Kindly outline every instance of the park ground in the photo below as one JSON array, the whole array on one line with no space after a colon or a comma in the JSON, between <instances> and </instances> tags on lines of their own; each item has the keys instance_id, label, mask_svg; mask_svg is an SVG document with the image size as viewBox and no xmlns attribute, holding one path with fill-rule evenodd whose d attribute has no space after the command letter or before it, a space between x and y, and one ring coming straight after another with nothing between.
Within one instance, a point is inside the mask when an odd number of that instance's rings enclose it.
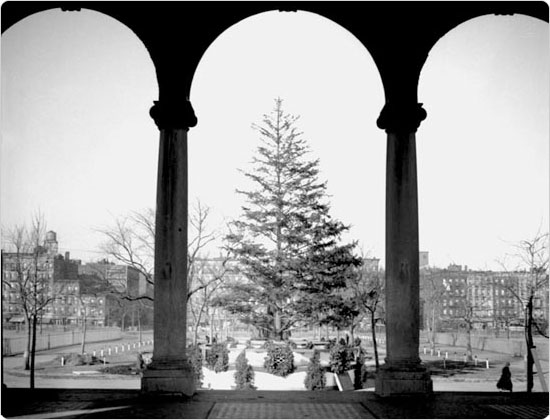
<instances>
[{"instance_id":1,"label":"park ground","mask_svg":"<svg viewBox=\"0 0 550 420\"><path fill-rule=\"evenodd\" d=\"M137 352L152 353L152 344L145 344L139 347L134 345L138 340L136 333L126 333L119 341L87 344L86 351L91 354L95 351L97 355L104 349L106 365L61 366L60 357L80 352L80 346L75 346L39 352L36 359L36 388L97 389L140 389L140 374L128 375L99 373L100 369L105 366L120 366L135 363ZM427 344L421 342L419 356L432 372L434 391L456 391L493 392L498 391L496 385L502 368L506 362L510 362L514 391L526 391L525 361L523 357L515 357L500 353L474 350L474 354L477 358L477 366L470 363L465 366L463 356L465 352L464 347L448 346L438 346L432 356L429 350L423 351ZM295 362L298 370L286 378L275 377L266 373L262 366L264 355L258 351L247 350L247 357L255 372L255 384L259 390L294 390L305 390L304 381L308 358L296 353ZM9 388L29 388L29 372L23 370L23 361L21 355L2 358L2 382ZM203 388L214 390L230 390L233 385L234 361L241 349L231 349L229 372L216 373L204 368ZM374 360L370 359L367 363L369 373L367 381L364 385L366 391L374 391ZM543 375L548 384L548 355L541 355ZM535 374L533 391L543 391L539 377ZM114 347L123 344L130 345L130 350L114 353ZM143 333L142 340L147 341L152 339L152 332ZM328 354L322 353L321 363L328 365ZM382 362L386 351L381 346L379 357ZM372 348L367 346L367 354L372 357ZM106 351L108 347L112 348L110 357Z\"/></svg>"},{"instance_id":2,"label":"park ground","mask_svg":"<svg viewBox=\"0 0 550 420\"><path fill-rule=\"evenodd\" d=\"M102 365L82 366L59 366L59 356L80 352L80 346L41 352L37 357L36 390L28 389L29 374L23 370L21 356L3 358L3 383L8 386L2 392L2 415L7 418L254 418L468 418L546 418L548 414L548 393L538 392L541 386L535 376L534 393L524 393L525 387L524 359L498 353L478 352L479 365L465 369L458 360L465 350L459 347L440 347L440 356L423 353L421 344L421 358L432 370L434 393L428 396L380 398L373 393L372 379L367 380L366 389L359 391L307 391L295 392L303 387L304 366L300 366L290 381L275 381L267 376L260 367L256 367L256 385L262 384L264 390L250 391L231 391L232 377L230 372L218 374L205 370L204 386L210 385L210 389L200 390L191 398L150 396L140 394L140 375L106 375L97 372ZM132 342L137 338L130 334L115 342L87 345L87 352L123 344L132 348L129 352L112 354L106 365L113 366L129 365L135 361L137 350L133 350ZM495 392L500 370L506 361L511 362L514 385L514 393ZM261 364L260 353L250 352L250 362L256 365ZM138 350L146 353L152 350L152 345L145 345ZM543 369L548 376L548 361L546 356ZM443 369L442 363L446 351L448 358ZM385 355L381 347L380 358Z\"/></svg>"}]
</instances>

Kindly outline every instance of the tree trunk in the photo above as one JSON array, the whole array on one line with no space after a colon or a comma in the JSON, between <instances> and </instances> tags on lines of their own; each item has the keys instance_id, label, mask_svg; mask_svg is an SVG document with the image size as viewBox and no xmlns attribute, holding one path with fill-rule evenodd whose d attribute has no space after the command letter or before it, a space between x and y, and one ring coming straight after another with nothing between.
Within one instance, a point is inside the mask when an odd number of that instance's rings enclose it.
<instances>
[{"instance_id":1,"label":"tree trunk","mask_svg":"<svg viewBox=\"0 0 550 420\"><path fill-rule=\"evenodd\" d=\"M471 336L472 329L471 322L467 322L467 344L466 349L467 361L473 361L472 351Z\"/></svg>"},{"instance_id":2,"label":"tree trunk","mask_svg":"<svg viewBox=\"0 0 550 420\"><path fill-rule=\"evenodd\" d=\"M379 359L377 346L376 335L376 324L375 313L371 311L371 328L373 343L373 347L375 358L375 363L376 369L378 372L379 366Z\"/></svg>"},{"instance_id":3,"label":"tree trunk","mask_svg":"<svg viewBox=\"0 0 550 420\"><path fill-rule=\"evenodd\" d=\"M82 331L81 353L82 354L86 353L85 352L86 334L87 327L86 310L85 308L84 311L84 316L82 322L83 322Z\"/></svg>"},{"instance_id":4,"label":"tree trunk","mask_svg":"<svg viewBox=\"0 0 550 420\"><path fill-rule=\"evenodd\" d=\"M282 340L281 319L281 317L280 312L278 308L275 309L274 318L274 338L279 339L277 340Z\"/></svg>"},{"instance_id":5,"label":"tree trunk","mask_svg":"<svg viewBox=\"0 0 550 420\"><path fill-rule=\"evenodd\" d=\"M210 316L210 343L214 342L212 341L214 337L214 312L213 310Z\"/></svg>"},{"instance_id":6,"label":"tree trunk","mask_svg":"<svg viewBox=\"0 0 550 420\"><path fill-rule=\"evenodd\" d=\"M30 356L30 388L34 390L35 384L35 379L34 375L35 371L35 358L36 344L37 316L33 314L32 321L32 342Z\"/></svg>"},{"instance_id":7,"label":"tree trunk","mask_svg":"<svg viewBox=\"0 0 550 420\"><path fill-rule=\"evenodd\" d=\"M527 392L530 393L532 392L533 384L533 369L534 361L532 351L533 346L532 327L532 323L533 319L532 314L533 297L532 294L529 298L527 306L526 335L527 357Z\"/></svg>"},{"instance_id":8,"label":"tree trunk","mask_svg":"<svg viewBox=\"0 0 550 420\"><path fill-rule=\"evenodd\" d=\"M30 370L30 358L31 348L32 334L31 336L32 326L31 317L27 317L26 319L27 331L27 336L26 351L24 354L24 370Z\"/></svg>"},{"instance_id":9,"label":"tree trunk","mask_svg":"<svg viewBox=\"0 0 550 420\"><path fill-rule=\"evenodd\" d=\"M142 342L142 338L141 321L141 313L139 305L138 305L137 309L138 315L138 324L139 340L140 344Z\"/></svg>"},{"instance_id":10,"label":"tree trunk","mask_svg":"<svg viewBox=\"0 0 550 420\"><path fill-rule=\"evenodd\" d=\"M432 311L431 327L429 340L430 342L430 349L434 351L435 351L436 339L435 320L435 306L434 308L433 306Z\"/></svg>"}]
</instances>

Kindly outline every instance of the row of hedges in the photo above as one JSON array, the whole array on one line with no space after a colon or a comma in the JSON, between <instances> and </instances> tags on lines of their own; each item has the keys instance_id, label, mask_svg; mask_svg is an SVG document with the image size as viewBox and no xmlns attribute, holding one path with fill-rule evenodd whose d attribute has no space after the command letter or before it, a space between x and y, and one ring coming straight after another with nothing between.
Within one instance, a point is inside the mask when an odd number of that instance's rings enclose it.
<instances>
[{"instance_id":1,"label":"row of hedges","mask_svg":"<svg viewBox=\"0 0 550 420\"><path fill-rule=\"evenodd\" d=\"M365 350L358 345L354 347L347 346L341 342L331 344L329 366L331 372L341 374L353 368L355 372L355 389L361 389L366 375L366 368L364 364L366 354ZM294 358L291 346L287 344L282 345L268 342L264 367L268 373L283 377L287 376L295 371ZM320 350L315 350L309 362L305 381L305 385L308 390L315 390L324 389L326 385L325 370L320 363ZM236 389L254 389L254 369L249 365L244 349L239 355L236 361L236 370L235 375ZM216 372L228 371L229 365L229 353L225 344L221 343L213 345L206 355L205 364ZM197 387L202 386L202 367L203 363L201 350L199 346L190 346L189 351L189 359L193 367Z\"/></svg>"}]
</instances>

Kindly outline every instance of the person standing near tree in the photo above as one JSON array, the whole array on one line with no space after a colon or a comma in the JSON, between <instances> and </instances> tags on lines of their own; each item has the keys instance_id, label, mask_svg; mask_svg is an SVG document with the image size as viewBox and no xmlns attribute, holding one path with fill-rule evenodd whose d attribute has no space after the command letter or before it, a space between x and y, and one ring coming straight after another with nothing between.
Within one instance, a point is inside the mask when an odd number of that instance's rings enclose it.
<instances>
[{"instance_id":1,"label":"person standing near tree","mask_svg":"<svg viewBox=\"0 0 550 420\"><path fill-rule=\"evenodd\" d=\"M506 363L502 370L501 376L498 381L497 384L497 388L501 390L507 390L511 392L512 392L513 386L511 379L511 373L509 368L510 364L511 363L507 362Z\"/></svg>"}]
</instances>

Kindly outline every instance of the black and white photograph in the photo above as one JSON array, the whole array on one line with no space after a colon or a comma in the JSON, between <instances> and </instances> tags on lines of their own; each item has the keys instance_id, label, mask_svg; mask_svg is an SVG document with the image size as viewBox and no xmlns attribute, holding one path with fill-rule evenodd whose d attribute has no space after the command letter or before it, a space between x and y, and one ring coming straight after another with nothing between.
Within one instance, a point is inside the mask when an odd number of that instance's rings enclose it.
<instances>
[{"instance_id":1,"label":"black and white photograph","mask_svg":"<svg viewBox=\"0 0 550 420\"><path fill-rule=\"evenodd\" d=\"M1 416L8 419L109 418L262 418L543 419L549 416L550 70L549 4L538 1L7 1L1 4L0 226L2 291Z\"/></svg>"}]
</instances>

